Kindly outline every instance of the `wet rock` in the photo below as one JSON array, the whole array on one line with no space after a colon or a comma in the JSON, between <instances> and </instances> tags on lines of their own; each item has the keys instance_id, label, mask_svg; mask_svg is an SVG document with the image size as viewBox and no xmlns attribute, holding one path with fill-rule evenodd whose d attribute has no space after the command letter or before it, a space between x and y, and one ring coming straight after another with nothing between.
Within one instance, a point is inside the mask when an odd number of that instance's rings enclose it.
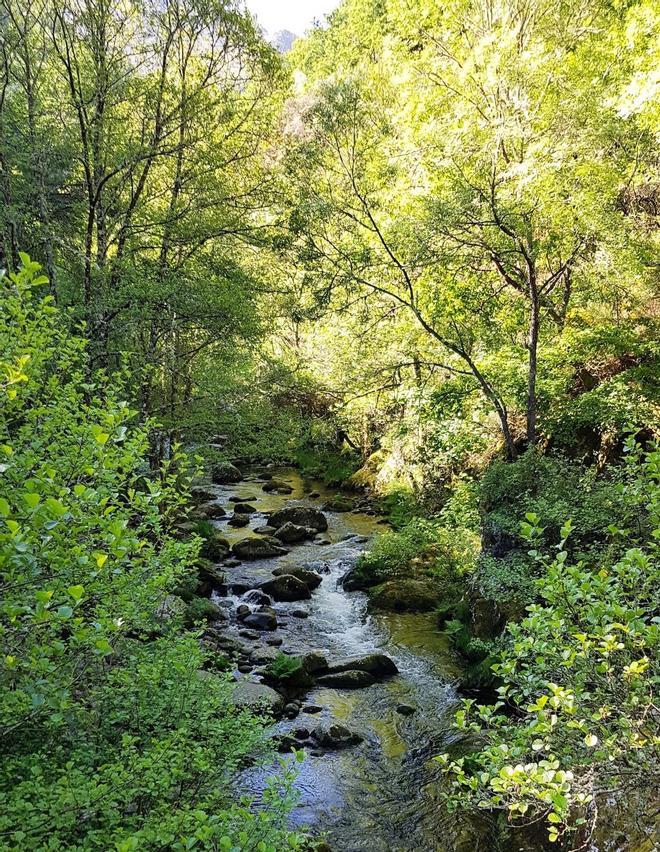
<instances>
[{"instance_id":1,"label":"wet rock","mask_svg":"<svg viewBox=\"0 0 660 852\"><path fill-rule=\"evenodd\" d=\"M302 727L296 727L294 730L294 737L298 740L307 740L310 736L310 732L308 728Z\"/></svg>"},{"instance_id":2,"label":"wet rock","mask_svg":"<svg viewBox=\"0 0 660 852\"><path fill-rule=\"evenodd\" d=\"M252 670L253 666L248 663L238 664L237 670L241 673L250 673Z\"/></svg>"},{"instance_id":3,"label":"wet rock","mask_svg":"<svg viewBox=\"0 0 660 852\"><path fill-rule=\"evenodd\" d=\"M308 494L310 499L317 499L321 496L319 491L313 491Z\"/></svg>"},{"instance_id":4,"label":"wet rock","mask_svg":"<svg viewBox=\"0 0 660 852\"><path fill-rule=\"evenodd\" d=\"M309 617L309 613L305 610L301 609L296 609L291 611L290 616L301 619L305 619Z\"/></svg>"},{"instance_id":5,"label":"wet rock","mask_svg":"<svg viewBox=\"0 0 660 852\"><path fill-rule=\"evenodd\" d=\"M273 535L283 543L296 543L302 541L308 537L308 528L289 522L284 524L281 528L277 529Z\"/></svg>"},{"instance_id":6,"label":"wet rock","mask_svg":"<svg viewBox=\"0 0 660 852\"><path fill-rule=\"evenodd\" d=\"M274 662L277 658L279 653L275 648L268 646L263 646L254 649L250 656L250 662L258 665L262 665Z\"/></svg>"},{"instance_id":7,"label":"wet rock","mask_svg":"<svg viewBox=\"0 0 660 852\"><path fill-rule=\"evenodd\" d=\"M339 513L354 511L355 506L354 501L347 497L338 495L325 503L323 507L324 510Z\"/></svg>"},{"instance_id":8,"label":"wet rock","mask_svg":"<svg viewBox=\"0 0 660 852\"><path fill-rule=\"evenodd\" d=\"M306 584L296 577L290 574L282 574L263 583L261 589L272 597L275 601L295 601L308 599L312 596L310 590Z\"/></svg>"},{"instance_id":9,"label":"wet rock","mask_svg":"<svg viewBox=\"0 0 660 852\"><path fill-rule=\"evenodd\" d=\"M281 753L287 753L294 749L298 749L300 747L300 743L290 734L281 734L274 738L276 745L277 751Z\"/></svg>"},{"instance_id":10,"label":"wet rock","mask_svg":"<svg viewBox=\"0 0 660 852\"><path fill-rule=\"evenodd\" d=\"M299 706L294 703L290 703L285 706L284 711L285 715L290 719L295 718L299 713Z\"/></svg>"},{"instance_id":11,"label":"wet rock","mask_svg":"<svg viewBox=\"0 0 660 852\"><path fill-rule=\"evenodd\" d=\"M213 502L211 503L206 503L199 506L195 511L195 517L202 519L207 519L211 520L226 517L226 512L221 503Z\"/></svg>"},{"instance_id":12,"label":"wet rock","mask_svg":"<svg viewBox=\"0 0 660 852\"><path fill-rule=\"evenodd\" d=\"M224 571L218 566L207 560L200 560L198 569L199 582L210 587L223 585L226 579Z\"/></svg>"},{"instance_id":13,"label":"wet rock","mask_svg":"<svg viewBox=\"0 0 660 852\"><path fill-rule=\"evenodd\" d=\"M236 615L239 620L244 620L247 616L251 614L251 608L245 604L240 604L236 609Z\"/></svg>"},{"instance_id":14,"label":"wet rock","mask_svg":"<svg viewBox=\"0 0 660 852\"><path fill-rule=\"evenodd\" d=\"M255 632L250 630L246 630L242 629L243 630L239 630L239 636L251 640L255 640L259 638L259 634Z\"/></svg>"},{"instance_id":15,"label":"wet rock","mask_svg":"<svg viewBox=\"0 0 660 852\"><path fill-rule=\"evenodd\" d=\"M290 494L293 492L293 488L287 483L276 479L272 479L265 482L261 489L266 493L276 492L286 494Z\"/></svg>"},{"instance_id":16,"label":"wet rock","mask_svg":"<svg viewBox=\"0 0 660 852\"><path fill-rule=\"evenodd\" d=\"M344 726L336 723L318 725L311 733L312 738L320 745L325 748L332 749L342 748L357 744L362 741L362 737Z\"/></svg>"},{"instance_id":17,"label":"wet rock","mask_svg":"<svg viewBox=\"0 0 660 852\"><path fill-rule=\"evenodd\" d=\"M267 472L262 472L258 477L259 480L266 481L272 480L273 477L271 473Z\"/></svg>"},{"instance_id":18,"label":"wet rock","mask_svg":"<svg viewBox=\"0 0 660 852\"><path fill-rule=\"evenodd\" d=\"M249 514L242 514L235 514L229 519L228 524L233 527L245 527L249 525Z\"/></svg>"},{"instance_id":19,"label":"wet rock","mask_svg":"<svg viewBox=\"0 0 660 852\"><path fill-rule=\"evenodd\" d=\"M241 471L234 465L229 462L222 462L214 465L212 471L212 482L216 484L223 484L239 482L243 477Z\"/></svg>"},{"instance_id":20,"label":"wet rock","mask_svg":"<svg viewBox=\"0 0 660 852\"><path fill-rule=\"evenodd\" d=\"M256 534L268 536L273 536L276 531L275 527L271 527L270 525L264 525L254 529L253 532Z\"/></svg>"},{"instance_id":21,"label":"wet rock","mask_svg":"<svg viewBox=\"0 0 660 852\"><path fill-rule=\"evenodd\" d=\"M233 558L229 557L222 561L225 566L230 568L237 567L241 564L240 560Z\"/></svg>"},{"instance_id":22,"label":"wet rock","mask_svg":"<svg viewBox=\"0 0 660 852\"><path fill-rule=\"evenodd\" d=\"M200 556L212 562L218 562L228 554L230 544L219 532L213 531L202 543L200 550Z\"/></svg>"},{"instance_id":23,"label":"wet rock","mask_svg":"<svg viewBox=\"0 0 660 852\"><path fill-rule=\"evenodd\" d=\"M320 533L328 529L327 517L319 510L311 507L299 506L287 506L273 513L269 519L269 525L274 526L279 529L287 523L291 523L303 527L309 527Z\"/></svg>"},{"instance_id":24,"label":"wet rock","mask_svg":"<svg viewBox=\"0 0 660 852\"><path fill-rule=\"evenodd\" d=\"M237 503L234 507L234 516L239 515L247 515L255 513L257 510L255 507L248 503Z\"/></svg>"},{"instance_id":25,"label":"wet rock","mask_svg":"<svg viewBox=\"0 0 660 852\"><path fill-rule=\"evenodd\" d=\"M252 589L245 593L245 601L251 604L261 606L270 606L272 603L271 597L258 589Z\"/></svg>"},{"instance_id":26,"label":"wet rock","mask_svg":"<svg viewBox=\"0 0 660 852\"><path fill-rule=\"evenodd\" d=\"M287 553L286 549L273 545L272 543L261 538L247 538L233 544L232 552L241 559L250 560L254 560L279 556Z\"/></svg>"},{"instance_id":27,"label":"wet rock","mask_svg":"<svg viewBox=\"0 0 660 852\"><path fill-rule=\"evenodd\" d=\"M266 608L251 614L244 619L244 623L246 627L253 628L257 630L270 631L276 630L278 625L275 612L272 609Z\"/></svg>"},{"instance_id":28,"label":"wet rock","mask_svg":"<svg viewBox=\"0 0 660 852\"><path fill-rule=\"evenodd\" d=\"M255 712L265 711L277 717L284 711L285 702L281 695L271 688L263 684L252 683L245 681L240 683L234 688L231 699L234 706L240 709L245 709Z\"/></svg>"},{"instance_id":29,"label":"wet rock","mask_svg":"<svg viewBox=\"0 0 660 852\"><path fill-rule=\"evenodd\" d=\"M283 643L283 639L280 637L270 637L266 639L266 643L270 646L277 647L281 646Z\"/></svg>"},{"instance_id":30,"label":"wet rock","mask_svg":"<svg viewBox=\"0 0 660 852\"><path fill-rule=\"evenodd\" d=\"M400 714L406 716L410 716L416 712L416 708L408 704L402 703L396 706L396 711Z\"/></svg>"},{"instance_id":31,"label":"wet rock","mask_svg":"<svg viewBox=\"0 0 660 852\"><path fill-rule=\"evenodd\" d=\"M301 660L303 669L307 674L312 674L328 670L328 663L326 658L320 651L311 651L302 656Z\"/></svg>"},{"instance_id":32,"label":"wet rock","mask_svg":"<svg viewBox=\"0 0 660 852\"><path fill-rule=\"evenodd\" d=\"M322 577L314 571L298 566L282 566L277 568L272 572L274 576L290 575L295 577L307 586L311 590L315 589L322 583Z\"/></svg>"},{"instance_id":33,"label":"wet rock","mask_svg":"<svg viewBox=\"0 0 660 852\"><path fill-rule=\"evenodd\" d=\"M355 565L348 570L339 580L339 584L347 591L359 591L369 589L377 582L375 578L368 573L364 572L359 565Z\"/></svg>"},{"instance_id":34,"label":"wet rock","mask_svg":"<svg viewBox=\"0 0 660 852\"><path fill-rule=\"evenodd\" d=\"M428 612L437 608L441 600L441 590L438 583L430 579L422 579L402 578L388 581L371 589L369 593L371 607L394 612Z\"/></svg>"},{"instance_id":35,"label":"wet rock","mask_svg":"<svg viewBox=\"0 0 660 852\"><path fill-rule=\"evenodd\" d=\"M346 671L323 675L317 679L317 684L330 687L353 689L368 687L376 683L375 677L366 671L354 670L348 670Z\"/></svg>"},{"instance_id":36,"label":"wet rock","mask_svg":"<svg viewBox=\"0 0 660 852\"><path fill-rule=\"evenodd\" d=\"M249 503L257 500L257 496L242 497L239 495L233 495L228 498L228 501L234 503L234 504Z\"/></svg>"},{"instance_id":37,"label":"wet rock","mask_svg":"<svg viewBox=\"0 0 660 852\"><path fill-rule=\"evenodd\" d=\"M218 495L209 486L201 485L191 487L190 491L190 495L193 502L198 503L205 503L208 501L216 500Z\"/></svg>"},{"instance_id":38,"label":"wet rock","mask_svg":"<svg viewBox=\"0 0 660 852\"><path fill-rule=\"evenodd\" d=\"M307 704L302 707L302 712L309 714L315 714L319 713L323 711L323 707L319 705L313 704Z\"/></svg>"},{"instance_id":39,"label":"wet rock","mask_svg":"<svg viewBox=\"0 0 660 852\"><path fill-rule=\"evenodd\" d=\"M315 544L324 546L329 545L331 544L331 540L323 538L325 539L321 539L314 542Z\"/></svg>"},{"instance_id":40,"label":"wet rock","mask_svg":"<svg viewBox=\"0 0 660 852\"><path fill-rule=\"evenodd\" d=\"M349 671L360 671L367 672L376 678L381 678L391 676L397 674L398 670L394 662L387 655L380 653L373 653L361 656L349 658L333 663L328 666L328 673L332 674Z\"/></svg>"},{"instance_id":41,"label":"wet rock","mask_svg":"<svg viewBox=\"0 0 660 852\"><path fill-rule=\"evenodd\" d=\"M252 581L238 578L229 582L229 588L232 593L236 595L242 595L246 593L251 590L253 585Z\"/></svg>"}]
</instances>

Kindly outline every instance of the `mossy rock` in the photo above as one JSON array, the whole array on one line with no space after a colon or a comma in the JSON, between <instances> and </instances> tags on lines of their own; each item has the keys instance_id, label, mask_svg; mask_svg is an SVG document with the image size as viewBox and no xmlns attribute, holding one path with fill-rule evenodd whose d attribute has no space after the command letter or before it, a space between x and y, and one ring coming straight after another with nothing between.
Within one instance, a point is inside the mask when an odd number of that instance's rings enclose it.
<instances>
[{"instance_id":1,"label":"mossy rock","mask_svg":"<svg viewBox=\"0 0 660 852\"><path fill-rule=\"evenodd\" d=\"M187 626L192 626L197 623L204 622L226 620L227 616L219 606L206 598L200 597L195 597L187 605L184 615L184 620Z\"/></svg>"},{"instance_id":2,"label":"mossy rock","mask_svg":"<svg viewBox=\"0 0 660 852\"><path fill-rule=\"evenodd\" d=\"M420 578L416 579L408 578L401 578L388 581L372 588L368 591L370 607L393 612L427 612L435 610L439 605L441 598L441 590L436 582L430 579Z\"/></svg>"},{"instance_id":3,"label":"mossy rock","mask_svg":"<svg viewBox=\"0 0 660 852\"><path fill-rule=\"evenodd\" d=\"M215 531L203 541L200 550L200 556L212 562L217 562L223 559L228 554L230 547L230 543L220 534Z\"/></svg>"},{"instance_id":4,"label":"mossy rock","mask_svg":"<svg viewBox=\"0 0 660 852\"><path fill-rule=\"evenodd\" d=\"M324 504L323 510L338 513L351 512L355 507L355 502L351 499L342 495L340 495L333 498Z\"/></svg>"}]
</instances>

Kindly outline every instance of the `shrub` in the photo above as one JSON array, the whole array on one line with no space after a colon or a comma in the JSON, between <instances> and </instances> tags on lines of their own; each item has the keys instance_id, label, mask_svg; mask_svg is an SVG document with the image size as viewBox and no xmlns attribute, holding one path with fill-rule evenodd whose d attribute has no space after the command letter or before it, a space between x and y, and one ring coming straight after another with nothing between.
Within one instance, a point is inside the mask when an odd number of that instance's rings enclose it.
<instances>
[{"instance_id":1,"label":"shrub","mask_svg":"<svg viewBox=\"0 0 660 852\"><path fill-rule=\"evenodd\" d=\"M67 320L39 290L46 281L26 256L21 272L0 279L0 655L0 737L4 754L0 767L0 848L107 850L225 848L227 843L254 850L262 839L276 849L298 841L283 828L288 795L274 808L252 815L233 797L229 779L239 766L265 753L263 730L255 719L232 708L230 680L198 676L207 661L195 638L184 633L165 597L185 577L185 567L196 559L199 541L181 542L173 534L185 498L176 488L188 480L185 457L174 447L171 461L152 479L145 477L147 429L134 425L134 414L121 399L122 380L89 376L83 340L67 332ZM162 630L154 640L156 622Z\"/></svg>"},{"instance_id":2,"label":"shrub","mask_svg":"<svg viewBox=\"0 0 660 852\"><path fill-rule=\"evenodd\" d=\"M624 497L634 505L643 499L649 534L642 546L629 547L618 560L592 567L583 562L572 563L566 544L573 530L570 521L563 525L556 555L549 557L539 549L545 539L540 525L526 522L523 533L535 546L531 556L541 560L543 573L536 586L540 602L530 605L522 623L509 625L493 671L502 681L498 703L486 707L467 700L455 719L457 728L478 734L484 746L467 761L440 757L454 783L453 805L469 804L504 810L513 821L546 819L550 841L577 832L576 845L586 842L598 816L601 800L613 790L624 797L639 789L653 791L659 783L657 752L659 746L657 704L654 694L660 675L657 589L660 578L658 546L660 535L660 453L653 451L644 458L628 444L634 459ZM629 542L631 536L620 530L621 537Z\"/></svg>"}]
</instances>

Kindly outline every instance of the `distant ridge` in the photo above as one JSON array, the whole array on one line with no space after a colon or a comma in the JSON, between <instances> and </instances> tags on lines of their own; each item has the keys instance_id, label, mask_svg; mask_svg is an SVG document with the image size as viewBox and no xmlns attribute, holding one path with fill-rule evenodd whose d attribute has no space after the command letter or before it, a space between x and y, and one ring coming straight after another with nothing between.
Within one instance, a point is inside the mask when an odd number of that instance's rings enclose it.
<instances>
[{"instance_id":1,"label":"distant ridge","mask_svg":"<svg viewBox=\"0 0 660 852\"><path fill-rule=\"evenodd\" d=\"M281 30L274 34L271 39L271 42L276 49L281 53L287 53L292 48L293 44L298 37L296 34L288 30Z\"/></svg>"}]
</instances>

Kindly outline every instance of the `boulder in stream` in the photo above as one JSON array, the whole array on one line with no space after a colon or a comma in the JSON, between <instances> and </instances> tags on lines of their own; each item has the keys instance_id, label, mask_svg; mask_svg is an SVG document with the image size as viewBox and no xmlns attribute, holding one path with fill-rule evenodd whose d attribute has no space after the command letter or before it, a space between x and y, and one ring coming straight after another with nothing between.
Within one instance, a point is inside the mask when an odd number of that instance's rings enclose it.
<instances>
[{"instance_id":1,"label":"boulder in stream","mask_svg":"<svg viewBox=\"0 0 660 852\"><path fill-rule=\"evenodd\" d=\"M261 590L267 593L276 601L295 601L308 599L312 596L309 588L304 582L292 574L283 573L265 582L261 586Z\"/></svg>"},{"instance_id":2,"label":"boulder in stream","mask_svg":"<svg viewBox=\"0 0 660 852\"><path fill-rule=\"evenodd\" d=\"M358 671L367 672L375 678L382 678L394 675L398 673L397 666L391 658L384 654L378 652L374 652L366 655L350 658L333 663L328 666L328 673L332 674L350 671Z\"/></svg>"},{"instance_id":3,"label":"boulder in stream","mask_svg":"<svg viewBox=\"0 0 660 852\"><path fill-rule=\"evenodd\" d=\"M370 606L387 611L398 612L427 612L436 609L441 601L441 588L437 582L429 578L401 578L395 580L391 580L374 587L369 592Z\"/></svg>"},{"instance_id":4,"label":"boulder in stream","mask_svg":"<svg viewBox=\"0 0 660 852\"><path fill-rule=\"evenodd\" d=\"M290 522L288 522L274 532L274 536L284 543L297 543L309 537L308 527L301 526Z\"/></svg>"},{"instance_id":5,"label":"boulder in stream","mask_svg":"<svg viewBox=\"0 0 660 852\"><path fill-rule=\"evenodd\" d=\"M234 527L244 527L249 525L249 514L236 513L228 520L228 525Z\"/></svg>"},{"instance_id":6,"label":"boulder in stream","mask_svg":"<svg viewBox=\"0 0 660 852\"><path fill-rule=\"evenodd\" d=\"M220 503L214 502L209 502L198 506L194 513L194 517L204 520L211 520L226 517L226 511Z\"/></svg>"},{"instance_id":7,"label":"boulder in stream","mask_svg":"<svg viewBox=\"0 0 660 852\"><path fill-rule=\"evenodd\" d=\"M195 485L190 490L190 495L193 502L198 503L204 503L208 501L216 500L218 496L210 486L206 485Z\"/></svg>"},{"instance_id":8,"label":"boulder in stream","mask_svg":"<svg viewBox=\"0 0 660 852\"><path fill-rule=\"evenodd\" d=\"M257 509L249 503L235 503L234 506L234 515L247 515L255 513Z\"/></svg>"},{"instance_id":9,"label":"boulder in stream","mask_svg":"<svg viewBox=\"0 0 660 852\"><path fill-rule=\"evenodd\" d=\"M269 536L273 536L276 531L277 530L269 525L264 525L254 529L253 531L255 534Z\"/></svg>"},{"instance_id":10,"label":"boulder in stream","mask_svg":"<svg viewBox=\"0 0 660 852\"><path fill-rule=\"evenodd\" d=\"M272 571L274 576L290 575L295 577L307 586L311 590L315 589L322 583L322 577L316 572L301 566L281 566Z\"/></svg>"},{"instance_id":11,"label":"boulder in stream","mask_svg":"<svg viewBox=\"0 0 660 852\"><path fill-rule=\"evenodd\" d=\"M211 478L213 483L218 484L236 483L242 480L243 476L242 472L234 465L229 462L221 462L214 465Z\"/></svg>"},{"instance_id":12,"label":"boulder in stream","mask_svg":"<svg viewBox=\"0 0 660 852\"><path fill-rule=\"evenodd\" d=\"M291 523L299 526L311 528L318 532L322 532L328 529L328 524L327 519L321 511L313 507L299 506L287 506L277 511L272 513L269 519L269 525L279 529L287 523Z\"/></svg>"},{"instance_id":13,"label":"boulder in stream","mask_svg":"<svg viewBox=\"0 0 660 852\"><path fill-rule=\"evenodd\" d=\"M277 717L283 712L285 704L283 697L273 689L265 685L245 681L239 683L233 691L231 699L235 707L253 712L261 712L265 711Z\"/></svg>"},{"instance_id":14,"label":"boulder in stream","mask_svg":"<svg viewBox=\"0 0 660 852\"><path fill-rule=\"evenodd\" d=\"M259 589L252 589L245 594L245 601L252 604L260 606L270 606L272 602L270 596L266 594Z\"/></svg>"},{"instance_id":15,"label":"boulder in stream","mask_svg":"<svg viewBox=\"0 0 660 852\"><path fill-rule=\"evenodd\" d=\"M293 492L293 488L288 483L275 479L267 480L262 487L262 490L266 493L276 492L284 494L290 494Z\"/></svg>"},{"instance_id":16,"label":"boulder in stream","mask_svg":"<svg viewBox=\"0 0 660 852\"><path fill-rule=\"evenodd\" d=\"M318 725L311 733L312 738L320 745L325 748L334 749L342 748L357 744L363 739L360 735L337 723Z\"/></svg>"},{"instance_id":17,"label":"boulder in stream","mask_svg":"<svg viewBox=\"0 0 660 852\"><path fill-rule=\"evenodd\" d=\"M247 538L233 544L232 551L239 558L247 560L254 560L274 557L286 554L287 550L284 548L276 546L269 541L257 538Z\"/></svg>"},{"instance_id":18,"label":"boulder in stream","mask_svg":"<svg viewBox=\"0 0 660 852\"><path fill-rule=\"evenodd\" d=\"M356 689L370 686L376 683L376 679L369 672L358 670L348 670L335 673L323 675L317 679L317 685L335 688Z\"/></svg>"},{"instance_id":19,"label":"boulder in stream","mask_svg":"<svg viewBox=\"0 0 660 852\"><path fill-rule=\"evenodd\" d=\"M264 631L275 631L278 625L276 615L273 609L268 607L264 607L259 610L251 614L244 618L243 622L246 627Z\"/></svg>"}]
</instances>

